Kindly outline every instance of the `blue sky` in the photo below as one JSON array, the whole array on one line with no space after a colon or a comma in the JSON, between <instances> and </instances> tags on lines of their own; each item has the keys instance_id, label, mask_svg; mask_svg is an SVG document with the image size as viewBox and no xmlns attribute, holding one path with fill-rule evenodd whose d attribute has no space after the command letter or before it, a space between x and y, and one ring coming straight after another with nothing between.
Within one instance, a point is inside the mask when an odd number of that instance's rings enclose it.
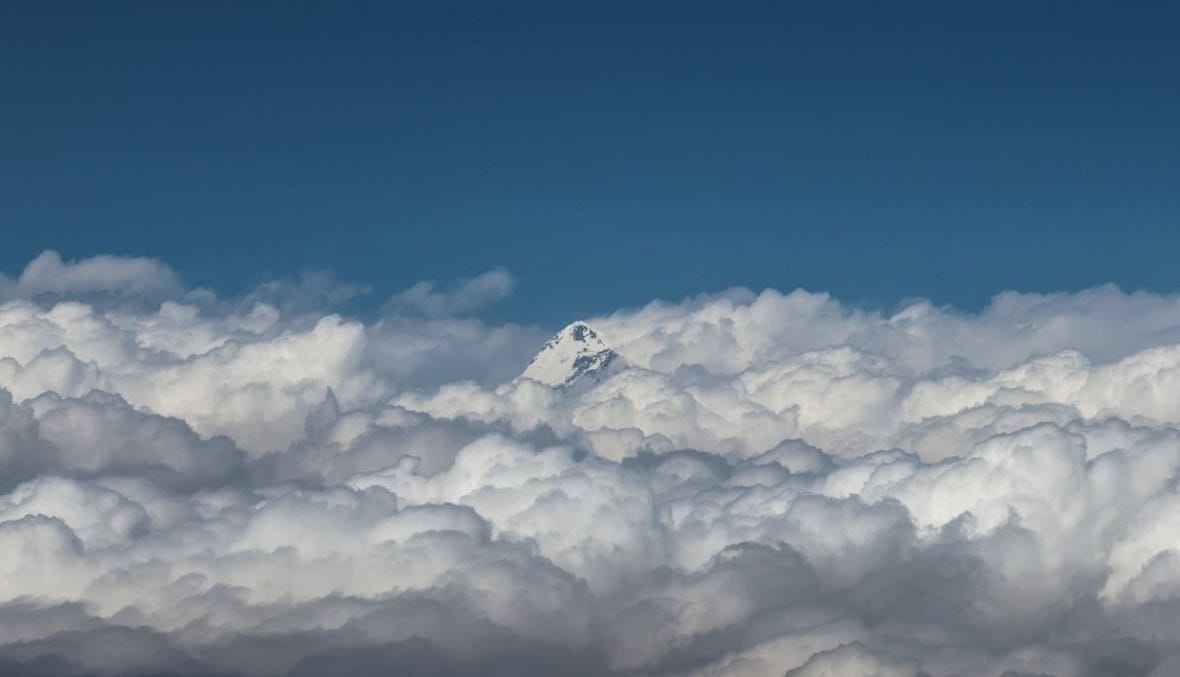
<instances>
[{"instance_id":1,"label":"blue sky","mask_svg":"<svg viewBox=\"0 0 1180 677\"><path fill-rule=\"evenodd\" d=\"M737 286L827 290L850 302L887 306L912 295L974 309L1000 290L1056 291L1113 282L1127 289L1177 290L1180 284L1174 253L1180 242L1180 43L1174 39L1180 9L1160 3L130 3L0 3L0 268L11 273L48 247L70 259L104 252L161 257L195 283L232 294L268 277L327 267L343 279L373 285L373 304L421 279L452 280L504 266L518 281L516 294L489 312L503 319L552 324L618 307Z\"/></svg>"}]
</instances>

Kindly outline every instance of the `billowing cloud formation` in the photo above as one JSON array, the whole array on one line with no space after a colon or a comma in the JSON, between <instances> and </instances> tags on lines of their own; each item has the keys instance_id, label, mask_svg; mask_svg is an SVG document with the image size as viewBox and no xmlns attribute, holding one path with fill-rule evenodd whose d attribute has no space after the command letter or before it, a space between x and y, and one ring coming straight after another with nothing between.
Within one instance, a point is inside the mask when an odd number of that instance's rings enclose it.
<instances>
[{"instance_id":1,"label":"billowing cloud formation","mask_svg":"<svg viewBox=\"0 0 1180 677\"><path fill-rule=\"evenodd\" d=\"M272 298L330 299L269 285L265 293L223 302L177 287L153 287L153 303L113 304L90 298L94 283L70 282L43 293L13 293L0 312L0 672L20 674L287 674L1010 675L1172 675L1180 668L1180 298L1102 288L1062 295L1003 294L981 313L966 314L916 301L891 314L852 309L822 294L733 291L587 319L619 357L613 368L560 389L515 377L546 337L542 330L449 317L466 304L448 296L367 322ZM102 278L104 293L144 296L140 272L167 266L112 257L68 263L48 262Z\"/></svg>"}]
</instances>

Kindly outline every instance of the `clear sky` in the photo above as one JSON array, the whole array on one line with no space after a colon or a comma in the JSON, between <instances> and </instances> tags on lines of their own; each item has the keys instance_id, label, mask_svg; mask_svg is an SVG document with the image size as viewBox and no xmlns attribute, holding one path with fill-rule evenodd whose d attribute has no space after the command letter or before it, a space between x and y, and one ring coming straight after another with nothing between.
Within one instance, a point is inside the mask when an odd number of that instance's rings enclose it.
<instances>
[{"instance_id":1,"label":"clear sky","mask_svg":"<svg viewBox=\"0 0 1180 677\"><path fill-rule=\"evenodd\" d=\"M1000 290L1070 290L1106 282L1163 291L1180 289L1180 50L1180 4L1151 2L713 3L12 2L0 4L0 268L11 274L45 248L71 258L106 252L161 257L195 283L233 294L262 279L315 267L373 286L376 301L421 279L449 280L504 266L518 279L518 292L493 311L502 318L553 324L594 312L738 285L829 291L851 302L886 306L914 294L972 309Z\"/></svg>"}]
</instances>

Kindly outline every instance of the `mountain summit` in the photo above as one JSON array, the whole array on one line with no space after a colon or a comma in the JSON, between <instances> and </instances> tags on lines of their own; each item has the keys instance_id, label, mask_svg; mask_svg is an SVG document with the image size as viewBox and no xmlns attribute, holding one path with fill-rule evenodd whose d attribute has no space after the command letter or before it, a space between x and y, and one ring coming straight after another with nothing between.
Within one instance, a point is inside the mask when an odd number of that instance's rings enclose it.
<instances>
[{"instance_id":1,"label":"mountain summit","mask_svg":"<svg viewBox=\"0 0 1180 677\"><path fill-rule=\"evenodd\" d=\"M598 380L609 366L620 361L617 353L606 344L598 333L583 322L574 322L550 338L525 369L521 376L554 387L567 387L588 376Z\"/></svg>"}]
</instances>

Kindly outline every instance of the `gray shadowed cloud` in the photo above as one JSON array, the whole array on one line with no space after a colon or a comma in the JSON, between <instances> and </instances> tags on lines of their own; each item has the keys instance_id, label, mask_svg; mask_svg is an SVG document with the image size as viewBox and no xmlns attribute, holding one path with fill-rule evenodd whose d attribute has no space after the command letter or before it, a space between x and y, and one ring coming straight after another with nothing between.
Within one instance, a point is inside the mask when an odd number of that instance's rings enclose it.
<instances>
[{"instance_id":1,"label":"gray shadowed cloud","mask_svg":"<svg viewBox=\"0 0 1180 677\"><path fill-rule=\"evenodd\" d=\"M467 314L506 298L513 292L516 282L509 272L501 268L496 268L471 278L466 278L441 288L434 282L426 281L420 282L390 298L385 307L392 312L419 313L428 317L443 317Z\"/></svg>"},{"instance_id":2,"label":"gray shadowed cloud","mask_svg":"<svg viewBox=\"0 0 1180 677\"><path fill-rule=\"evenodd\" d=\"M5 276L0 276L0 297L8 298L63 297L91 297L105 295L121 295L161 299L175 296L184 291L183 280L170 267L158 260L149 258L102 255L80 260L64 261L56 251L47 250L30 262L15 280Z\"/></svg>"}]
</instances>

